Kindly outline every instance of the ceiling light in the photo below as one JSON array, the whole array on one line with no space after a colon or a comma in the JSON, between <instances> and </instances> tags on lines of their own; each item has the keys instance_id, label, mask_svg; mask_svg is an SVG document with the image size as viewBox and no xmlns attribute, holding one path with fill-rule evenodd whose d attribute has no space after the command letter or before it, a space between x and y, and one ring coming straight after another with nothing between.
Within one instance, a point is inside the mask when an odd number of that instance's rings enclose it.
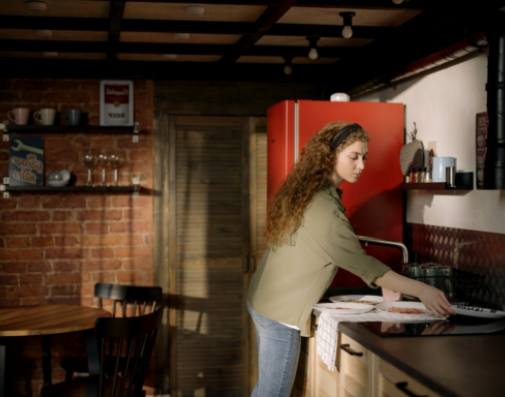
<instances>
[{"instance_id":1,"label":"ceiling light","mask_svg":"<svg viewBox=\"0 0 505 397\"><path fill-rule=\"evenodd\" d=\"M293 71L291 63L291 58L285 58L285 62L283 68L283 73L287 76L291 75Z\"/></svg>"},{"instance_id":2,"label":"ceiling light","mask_svg":"<svg viewBox=\"0 0 505 397\"><path fill-rule=\"evenodd\" d=\"M43 56L46 57L51 58L60 56L59 55L59 53L55 51L45 51L44 53L43 51Z\"/></svg>"},{"instance_id":3,"label":"ceiling light","mask_svg":"<svg viewBox=\"0 0 505 397\"><path fill-rule=\"evenodd\" d=\"M392 0L392 1L395 5L399 5L403 3L405 1L403 0Z\"/></svg>"},{"instance_id":4,"label":"ceiling light","mask_svg":"<svg viewBox=\"0 0 505 397\"><path fill-rule=\"evenodd\" d=\"M309 47L308 58L311 60L317 60L319 56L317 48L317 41L320 39L317 37L307 37L307 39L309 42Z\"/></svg>"},{"instance_id":5,"label":"ceiling light","mask_svg":"<svg viewBox=\"0 0 505 397\"><path fill-rule=\"evenodd\" d=\"M185 11L190 15L197 16L201 16L205 14L206 10L204 6L198 5L192 5L185 7Z\"/></svg>"},{"instance_id":6,"label":"ceiling light","mask_svg":"<svg viewBox=\"0 0 505 397\"><path fill-rule=\"evenodd\" d=\"M174 60L178 58L178 54L175 54L167 53L162 55L163 57L163 58L167 59Z\"/></svg>"},{"instance_id":7,"label":"ceiling light","mask_svg":"<svg viewBox=\"0 0 505 397\"><path fill-rule=\"evenodd\" d=\"M24 2L27 8L31 10L40 11L46 11L48 7L47 1L45 0L24 0Z\"/></svg>"},{"instance_id":8,"label":"ceiling light","mask_svg":"<svg viewBox=\"0 0 505 397\"><path fill-rule=\"evenodd\" d=\"M343 20L342 37L346 39L350 39L353 35L352 23L352 19L355 15L355 12L340 12L339 15L341 16Z\"/></svg>"}]
</instances>

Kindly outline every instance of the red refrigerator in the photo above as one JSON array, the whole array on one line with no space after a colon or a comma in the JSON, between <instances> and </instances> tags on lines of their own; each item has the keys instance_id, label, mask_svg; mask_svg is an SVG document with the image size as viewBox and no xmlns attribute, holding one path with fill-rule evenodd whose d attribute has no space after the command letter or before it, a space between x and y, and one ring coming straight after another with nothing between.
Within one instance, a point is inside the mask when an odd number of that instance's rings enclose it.
<instances>
[{"instance_id":1,"label":"red refrigerator","mask_svg":"<svg viewBox=\"0 0 505 397\"><path fill-rule=\"evenodd\" d=\"M357 183L353 184L345 183L341 186L344 192L342 197L346 212L357 234L397 241L403 241L404 231L404 194L401 188L403 177L400 169L399 154L404 141L404 112L405 108L403 104L364 102L339 102L304 100L286 100L275 104L268 109L268 199L270 200L296 162L300 151L313 134L326 124L335 121L356 122L363 126L369 134L368 157L365 170ZM399 250L380 247L366 247L367 252L388 264L398 271L401 269L402 256ZM359 278L341 269L337 274L332 287L357 287L365 285Z\"/></svg>"}]
</instances>

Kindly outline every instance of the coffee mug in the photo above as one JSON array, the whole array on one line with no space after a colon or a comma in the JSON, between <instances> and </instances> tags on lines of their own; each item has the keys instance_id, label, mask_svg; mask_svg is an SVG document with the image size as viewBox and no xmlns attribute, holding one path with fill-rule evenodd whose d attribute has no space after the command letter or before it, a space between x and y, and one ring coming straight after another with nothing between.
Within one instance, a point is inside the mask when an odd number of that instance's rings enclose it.
<instances>
[{"instance_id":1,"label":"coffee mug","mask_svg":"<svg viewBox=\"0 0 505 397\"><path fill-rule=\"evenodd\" d=\"M77 126L80 124L81 120L81 113L80 109L76 108L71 108L66 110L64 115L65 123L70 126Z\"/></svg>"},{"instance_id":2,"label":"coffee mug","mask_svg":"<svg viewBox=\"0 0 505 397\"><path fill-rule=\"evenodd\" d=\"M54 108L43 108L39 110L34 112L34 120L39 124L46 125L50 125L54 124L54 122L56 111Z\"/></svg>"},{"instance_id":3,"label":"coffee mug","mask_svg":"<svg viewBox=\"0 0 505 397\"><path fill-rule=\"evenodd\" d=\"M456 164L456 158L452 157L447 157L444 156L440 157L432 157L432 182L447 182L446 177L446 167L453 167L455 170Z\"/></svg>"},{"instance_id":4,"label":"coffee mug","mask_svg":"<svg viewBox=\"0 0 505 397\"><path fill-rule=\"evenodd\" d=\"M18 125L25 125L28 123L29 113L30 113L29 108L25 107L18 107L8 111L7 115L8 119Z\"/></svg>"}]
</instances>

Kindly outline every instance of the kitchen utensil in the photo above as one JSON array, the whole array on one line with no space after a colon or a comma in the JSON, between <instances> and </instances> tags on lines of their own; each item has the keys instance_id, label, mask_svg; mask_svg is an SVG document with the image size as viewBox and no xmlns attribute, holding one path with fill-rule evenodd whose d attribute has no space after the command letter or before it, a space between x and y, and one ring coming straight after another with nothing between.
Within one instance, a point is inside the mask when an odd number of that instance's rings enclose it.
<instances>
[{"instance_id":1,"label":"kitchen utensil","mask_svg":"<svg viewBox=\"0 0 505 397\"><path fill-rule=\"evenodd\" d=\"M424 157L424 147L422 141L416 139L417 134L417 130L416 123L414 123L414 130L410 134L411 142L403 146L400 151L400 164L401 170L403 175L408 175L411 170L416 170L423 169L425 164Z\"/></svg>"},{"instance_id":2,"label":"kitchen utensil","mask_svg":"<svg viewBox=\"0 0 505 397\"><path fill-rule=\"evenodd\" d=\"M71 177L71 173L67 170L62 170L58 171L54 171L48 174L47 183L50 186L58 187L65 186L69 183Z\"/></svg>"}]
</instances>

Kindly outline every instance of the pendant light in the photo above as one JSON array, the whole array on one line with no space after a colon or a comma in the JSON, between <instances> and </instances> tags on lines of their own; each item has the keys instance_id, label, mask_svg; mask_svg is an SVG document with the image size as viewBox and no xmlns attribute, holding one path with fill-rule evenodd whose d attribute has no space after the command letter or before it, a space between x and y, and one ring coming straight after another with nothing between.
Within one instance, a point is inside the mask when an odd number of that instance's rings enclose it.
<instances>
[{"instance_id":1,"label":"pendant light","mask_svg":"<svg viewBox=\"0 0 505 397\"><path fill-rule=\"evenodd\" d=\"M287 76L291 75L293 71L292 66L292 59L289 57L285 57L284 59L283 74Z\"/></svg>"},{"instance_id":2,"label":"pendant light","mask_svg":"<svg viewBox=\"0 0 505 397\"><path fill-rule=\"evenodd\" d=\"M309 50L308 55L307 55L310 60L316 60L320 57L319 56L317 48L317 43L319 39L319 37L307 37L307 39L309 43Z\"/></svg>"},{"instance_id":3,"label":"pendant light","mask_svg":"<svg viewBox=\"0 0 505 397\"><path fill-rule=\"evenodd\" d=\"M346 39L350 39L353 35L352 23L352 19L355 15L355 12L340 12L339 15L341 16L343 20L342 37Z\"/></svg>"}]
</instances>

